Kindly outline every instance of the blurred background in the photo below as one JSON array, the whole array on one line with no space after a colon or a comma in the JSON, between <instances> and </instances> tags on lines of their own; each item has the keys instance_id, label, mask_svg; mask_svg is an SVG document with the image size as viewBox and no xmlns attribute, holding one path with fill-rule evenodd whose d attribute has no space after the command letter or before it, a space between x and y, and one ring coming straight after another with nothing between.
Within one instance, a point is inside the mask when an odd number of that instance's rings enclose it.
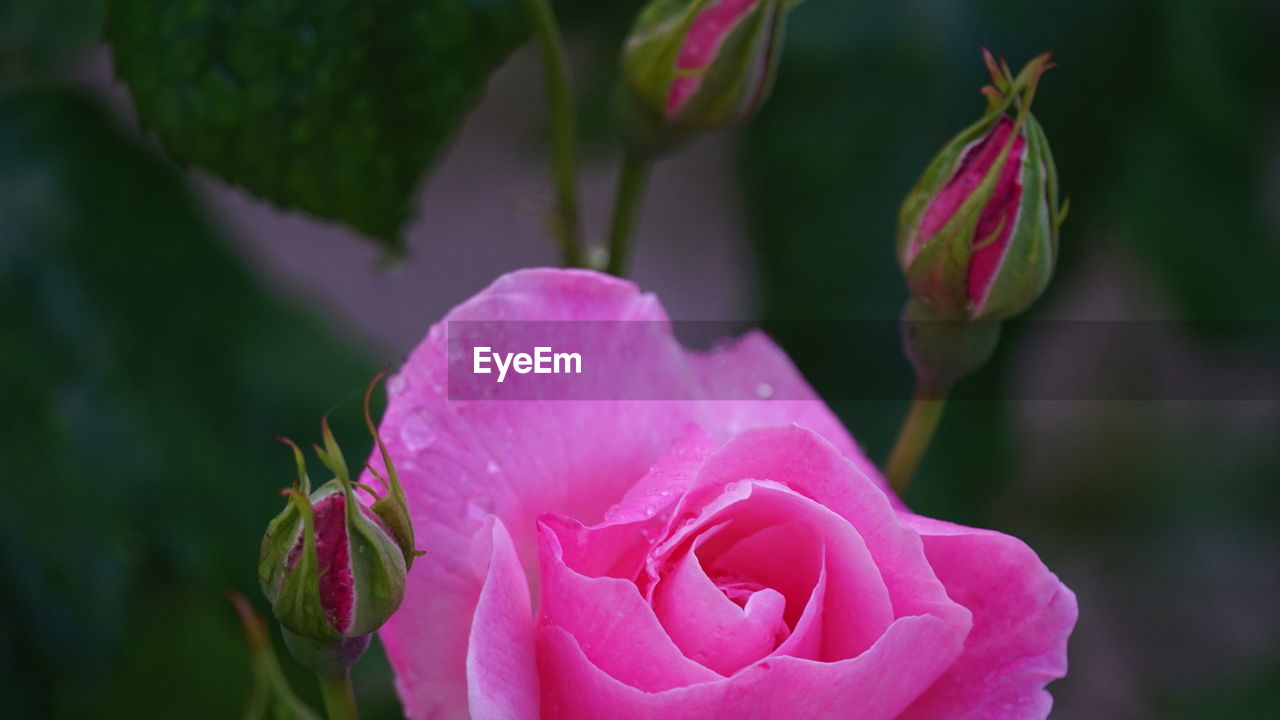
<instances>
[{"instance_id":1,"label":"blurred background","mask_svg":"<svg viewBox=\"0 0 1280 720\"><path fill-rule=\"evenodd\" d=\"M258 542L293 468L274 435L313 440L320 415L332 412L338 437L360 450L358 393L377 368L400 361L446 310L510 269L559 262L539 215L550 201L540 67L515 0L148 3L143 0L6 0L0 4L0 388L0 714L11 718L238 717L249 685L248 656L224 588L238 588L263 609L254 574ZM1018 64L1048 48L1058 59L1035 103L1072 202L1056 280L1031 314L1034 319L1148 322L1142 351L1120 359L1032 322L1010 328L994 362L965 384L907 501L923 513L1022 536L1080 597L1069 677L1053 685L1056 718L1274 718L1280 710L1280 404L1273 393L1244 401L1253 378L1274 376L1280 343L1280 4L1271 0L877 1L808 1L793 13L779 84L767 109L745 129L706 137L658 167L638 232L633 278L681 320L757 320L771 330L826 396L843 397L841 376L882 377L910 393L902 357L890 343L844 356L789 321L893 320L906 296L891 248L898 203L939 145L981 113L982 45ZM639 3L558 2L573 54L581 103L585 221L594 237L604 232L618 152L612 114L618 46ZM885 399L833 403L873 459L885 456L906 404ZM1144 386L1157 398L1170 372L1183 379L1161 402L1034 400L1063 376L1100 388ZM376 645L355 677L366 718L399 717L388 668ZM1234 400L1187 399L1185 379L1203 376L1206 386L1235 378ZM315 687L284 658L295 688L316 705Z\"/></svg>"}]
</instances>

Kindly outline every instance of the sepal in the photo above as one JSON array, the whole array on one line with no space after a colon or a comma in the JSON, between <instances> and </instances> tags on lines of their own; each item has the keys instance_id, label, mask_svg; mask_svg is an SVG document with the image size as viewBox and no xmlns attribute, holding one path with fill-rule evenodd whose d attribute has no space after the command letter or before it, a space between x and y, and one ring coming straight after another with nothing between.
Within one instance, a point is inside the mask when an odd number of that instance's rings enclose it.
<instances>
[{"instance_id":1,"label":"sepal","mask_svg":"<svg viewBox=\"0 0 1280 720\"><path fill-rule=\"evenodd\" d=\"M297 697L288 683L280 667L271 643L268 628L263 618L250 605L246 598L238 592L229 589L227 596L237 611L250 653L252 680L243 720L322 720L320 716Z\"/></svg>"},{"instance_id":2,"label":"sepal","mask_svg":"<svg viewBox=\"0 0 1280 720\"><path fill-rule=\"evenodd\" d=\"M376 500L371 507L393 535L403 555L406 569L411 568L414 558L425 553L416 549L414 531L406 497L389 453L371 417L370 406L373 389L386 374L385 370L377 375L367 388L364 398L363 411L365 423L379 451L384 466L385 476L377 473L370 465L368 470L383 483L385 494Z\"/></svg>"}]
</instances>

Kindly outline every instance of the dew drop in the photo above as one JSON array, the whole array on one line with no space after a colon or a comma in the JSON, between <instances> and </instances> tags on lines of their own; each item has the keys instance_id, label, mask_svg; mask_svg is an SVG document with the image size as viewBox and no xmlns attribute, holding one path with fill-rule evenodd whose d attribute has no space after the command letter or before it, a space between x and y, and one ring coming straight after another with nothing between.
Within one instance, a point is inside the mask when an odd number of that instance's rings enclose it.
<instances>
[{"instance_id":1,"label":"dew drop","mask_svg":"<svg viewBox=\"0 0 1280 720\"><path fill-rule=\"evenodd\" d=\"M757 396L761 399L768 399L772 397L774 393L774 389L772 385L766 382L761 382L756 385L755 391Z\"/></svg>"},{"instance_id":2,"label":"dew drop","mask_svg":"<svg viewBox=\"0 0 1280 720\"><path fill-rule=\"evenodd\" d=\"M500 467L495 461L491 460L486 464L486 470L490 475L494 475L500 473Z\"/></svg>"},{"instance_id":3,"label":"dew drop","mask_svg":"<svg viewBox=\"0 0 1280 720\"><path fill-rule=\"evenodd\" d=\"M400 438L411 451L421 451L432 445L437 439L434 419L426 409L419 409L409 414L402 423L400 429Z\"/></svg>"},{"instance_id":4,"label":"dew drop","mask_svg":"<svg viewBox=\"0 0 1280 720\"><path fill-rule=\"evenodd\" d=\"M647 504L644 511L646 517L651 517L655 514L657 510L656 506L652 504Z\"/></svg>"},{"instance_id":5,"label":"dew drop","mask_svg":"<svg viewBox=\"0 0 1280 720\"><path fill-rule=\"evenodd\" d=\"M728 482L724 487L724 492L733 492L737 487L737 482Z\"/></svg>"}]
</instances>

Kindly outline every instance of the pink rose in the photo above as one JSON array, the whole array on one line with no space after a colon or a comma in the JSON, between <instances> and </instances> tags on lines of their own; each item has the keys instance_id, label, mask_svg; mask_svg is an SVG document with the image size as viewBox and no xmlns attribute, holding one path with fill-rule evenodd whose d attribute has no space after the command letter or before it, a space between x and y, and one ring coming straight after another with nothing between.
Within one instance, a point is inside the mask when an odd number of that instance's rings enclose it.
<instances>
[{"instance_id":1,"label":"pink rose","mask_svg":"<svg viewBox=\"0 0 1280 720\"><path fill-rule=\"evenodd\" d=\"M667 384L671 398L740 397L765 382L786 400L554 401L449 401L447 388L448 351L444 323L435 326L393 381L382 430L402 475L424 556L415 561L402 607L381 632L408 717L482 720L748 718L1044 718L1052 704L1044 685L1066 672L1066 641L1076 619L1075 597L1017 538L914 516L890 495L878 473L777 347L757 333L706 354L685 351L668 332L643 351L659 364L641 376L610 379L613 383ZM506 276L450 313L446 320L666 320L658 301L623 281L585 271L528 270ZM574 348L589 358L636 352L599 338L595 347Z\"/></svg>"}]
</instances>

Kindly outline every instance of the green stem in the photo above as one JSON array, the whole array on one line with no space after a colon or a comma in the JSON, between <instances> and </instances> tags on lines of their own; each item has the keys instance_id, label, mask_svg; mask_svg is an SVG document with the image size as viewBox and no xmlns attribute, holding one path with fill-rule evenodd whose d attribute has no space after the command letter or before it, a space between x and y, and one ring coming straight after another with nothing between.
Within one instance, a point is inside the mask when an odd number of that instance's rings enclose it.
<instances>
[{"instance_id":1,"label":"green stem","mask_svg":"<svg viewBox=\"0 0 1280 720\"><path fill-rule=\"evenodd\" d=\"M620 172L611 227L608 242L608 264L605 271L622 278L626 272L630 241L632 237L652 165L651 157L629 148L624 155Z\"/></svg>"},{"instance_id":2,"label":"green stem","mask_svg":"<svg viewBox=\"0 0 1280 720\"><path fill-rule=\"evenodd\" d=\"M537 37L543 61L547 96L553 136L553 161L552 172L557 198L556 214L552 222L552 229L560 244L564 263L568 267L584 267L580 231L579 206L577 191L577 172L575 113L568 62L562 35L549 0L523 0L531 24Z\"/></svg>"},{"instance_id":3,"label":"green stem","mask_svg":"<svg viewBox=\"0 0 1280 720\"><path fill-rule=\"evenodd\" d=\"M945 408L949 387L918 383L909 411L901 427L896 441L885 467L886 474L894 490L901 496L915 474L935 432Z\"/></svg>"},{"instance_id":4,"label":"green stem","mask_svg":"<svg viewBox=\"0 0 1280 720\"><path fill-rule=\"evenodd\" d=\"M328 674L317 673L327 714L329 720L358 720L358 713L349 672L344 670L336 673Z\"/></svg>"}]
</instances>

